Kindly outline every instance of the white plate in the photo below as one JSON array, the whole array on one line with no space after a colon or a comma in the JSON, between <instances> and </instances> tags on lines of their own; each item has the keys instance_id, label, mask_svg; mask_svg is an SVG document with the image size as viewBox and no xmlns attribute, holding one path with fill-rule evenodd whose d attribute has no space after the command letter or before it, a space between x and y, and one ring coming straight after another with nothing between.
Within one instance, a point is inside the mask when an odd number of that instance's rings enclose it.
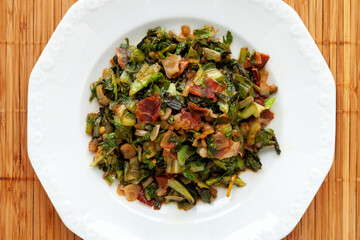
<instances>
[{"instance_id":1,"label":"white plate","mask_svg":"<svg viewBox=\"0 0 360 240\"><path fill-rule=\"evenodd\" d=\"M295 227L317 191L332 164L335 138L335 87L333 78L325 62L307 30L296 13L281 0L220 0L194 0L172 1L159 0L107 1L90 0L77 2L67 13L54 33L34 68L30 78L28 98L28 151L33 167L57 211L68 228L85 239L198 239L279 239L285 236ZM108 66L117 46L128 36L134 45L146 34L146 30L160 25L179 33L181 24L187 24L193 28L212 23L219 31L219 36L229 30L234 34L233 56L237 57L240 46L248 46L271 56L267 66L271 81L278 85L279 89L274 107L275 117L270 127L274 128L283 151L279 157L272 151L261 152L263 169L257 173L247 172L241 176L247 183L247 187L234 189L228 199L222 190L212 204L199 204L188 212L177 210L175 205L164 205L160 211L155 211L139 202L129 202L115 194L116 183L110 188L104 181L100 170L88 167L93 155L86 149L90 138L84 133L86 113L96 111L98 106L94 103L89 103L89 84L98 79L104 67Z\"/></svg>"}]
</instances>

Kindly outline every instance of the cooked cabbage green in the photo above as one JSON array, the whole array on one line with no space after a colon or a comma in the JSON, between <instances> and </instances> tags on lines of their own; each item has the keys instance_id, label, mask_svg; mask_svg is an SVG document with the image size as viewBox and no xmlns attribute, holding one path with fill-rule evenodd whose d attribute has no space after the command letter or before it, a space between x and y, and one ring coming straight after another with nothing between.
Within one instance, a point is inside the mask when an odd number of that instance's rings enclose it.
<instances>
[{"instance_id":1,"label":"cooked cabbage green","mask_svg":"<svg viewBox=\"0 0 360 240\"><path fill-rule=\"evenodd\" d=\"M111 61L112 67L104 69L102 77L92 84L90 101L96 98L101 105L98 113L89 113L86 122L86 133L92 136L88 149L95 153L93 161L89 166L101 168L104 172L103 178L110 185L119 180L117 192L130 201L138 200L158 210L163 203L176 202L180 209L188 210L194 206L199 199L210 204L217 196L216 186L226 187L228 197L233 186L242 187L246 185L239 176L246 168L257 172L262 166L258 153L262 148L272 148L280 155L280 149L273 130L266 127L275 116L270 109L275 100L276 86L267 84L268 74L264 68L270 56L256 51L251 52L245 47L241 49L238 60L231 58L230 44L234 40L230 31L220 40L215 37L216 30L211 26L206 25L201 29L190 30L189 26L182 26L180 35L159 27L148 30L147 35L135 46L130 44L128 39L116 49L116 54Z\"/></svg>"}]
</instances>

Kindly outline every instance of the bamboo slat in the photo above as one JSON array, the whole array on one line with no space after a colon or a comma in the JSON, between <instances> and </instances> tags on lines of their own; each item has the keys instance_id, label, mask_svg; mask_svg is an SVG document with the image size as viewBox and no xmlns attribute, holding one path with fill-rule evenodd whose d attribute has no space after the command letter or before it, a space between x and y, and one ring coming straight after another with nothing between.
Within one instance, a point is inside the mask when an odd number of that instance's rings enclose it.
<instances>
[{"instance_id":1,"label":"bamboo slat","mask_svg":"<svg viewBox=\"0 0 360 240\"><path fill-rule=\"evenodd\" d=\"M6 60L6 45L0 45L0 109L4 109L6 105L5 100L5 82L6 76L5 78ZM1 0L0 5L0 37L1 41L5 41L6 29L6 13L5 2ZM6 150L5 144L0 144L0 177L6 176L6 166L5 162ZM0 181L0 206L6 206L6 181ZM1 143L5 138L5 119L6 117L5 112L0 112L0 135ZM6 236L5 226L5 222L6 218L5 211L2 209L0 212L0 236Z\"/></svg>"},{"instance_id":2,"label":"bamboo slat","mask_svg":"<svg viewBox=\"0 0 360 240\"><path fill-rule=\"evenodd\" d=\"M350 238L356 239L356 195L357 175L356 177L357 169L357 159L359 156L357 150L353 151L350 151L350 210L350 217L349 221L350 225L349 227L350 231ZM357 88L358 87L356 71L352 71L356 68L356 63L358 58L356 54L356 45L350 44L349 49L350 47L350 79L351 97L350 101L351 109L358 109ZM357 15L355 9L360 7L359 5L357 5L360 1L351 1L349 6L350 8L350 13L349 24L345 24L345 26L350 25L350 34L349 39L351 44L352 39L356 39L357 27L356 23L356 19ZM356 146L358 143L356 136L360 134L357 126L359 121L358 114L351 112L350 119L350 129L354 130L356 134L351 134L350 142L350 146Z\"/></svg>"},{"instance_id":3,"label":"bamboo slat","mask_svg":"<svg viewBox=\"0 0 360 240\"><path fill-rule=\"evenodd\" d=\"M359 45L360 37L360 31L358 27L360 26L360 14L355 9L360 9L360 5L359 1L352 1L352 10L353 10L352 14L354 17L350 20L352 20L351 25L354 26L355 32L354 30L354 35L351 35L351 39L356 41L356 50L354 55L356 56L355 60L356 60L355 68L353 72L355 72L354 80L356 83L354 90L356 92L355 96L358 102L357 106L352 104L352 110L355 106L355 109L359 109L360 101L360 80L359 82L360 74L360 43ZM356 185L356 199L354 204L356 205L356 217L355 221L356 227L356 239L360 239L360 185L358 180L360 173L360 166L359 162L360 156L360 151L359 147L355 147L357 148L353 151L356 151L356 180L357 178ZM354 146L359 146L360 142L359 138L360 132L360 117L357 113L356 127L357 131L356 137L356 141Z\"/></svg>"},{"instance_id":4,"label":"bamboo slat","mask_svg":"<svg viewBox=\"0 0 360 240\"><path fill-rule=\"evenodd\" d=\"M67 240L81 239L65 227L52 205L34 172L27 156L27 94L28 80L32 69L51 35L63 16L76 0L0 0L0 239L62 239ZM314 239L330 239L335 240L360 239L360 114L360 43L360 0L284 0L297 11L323 55L335 79L337 89L336 126L336 146L333 166L314 199L302 219L295 228L285 239L299 239L303 240Z\"/></svg>"},{"instance_id":5,"label":"bamboo slat","mask_svg":"<svg viewBox=\"0 0 360 240\"><path fill-rule=\"evenodd\" d=\"M23 144L24 151L22 151L23 161L25 171L23 177L24 181L26 184L25 211L25 219L26 229L24 233L26 237L24 238L33 239L34 227L34 201L33 203L34 195L34 172L28 158L26 151L26 146L27 145ZM26 20L24 24L26 32L26 41L34 42L34 1L26 1ZM32 68L35 62L35 59L33 54L34 50L34 46L29 44L26 48L26 79L29 79ZM27 92L28 80L21 84L21 109L26 109L27 99ZM27 114L23 114L21 117L21 122L22 136L21 141L27 142L26 138L27 124Z\"/></svg>"},{"instance_id":6,"label":"bamboo slat","mask_svg":"<svg viewBox=\"0 0 360 240\"><path fill-rule=\"evenodd\" d=\"M333 166L330 170L329 175L329 221L329 239L336 239L339 237L335 234L338 232L336 225L336 223L342 223L337 217L337 210L341 211L338 205L337 197L336 193L338 190L336 187L337 184L336 179L336 170L339 168L337 163L339 162L338 159L340 159L341 155L338 147L336 147L335 152L335 157ZM337 18L337 11L336 0L330 0L329 6L329 20L330 24L329 29L329 65L331 71L336 78L337 69L336 68L336 50L337 44L330 44L336 41L336 33L338 29ZM336 133L336 142L338 143L341 141L340 136L341 129L337 128ZM341 126L340 120L337 115L336 126ZM339 105L340 98L337 98L336 104ZM335 82L338 83L339 79L335 79ZM339 94L338 89L337 89L336 93Z\"/></svg>"},{"instance_id":7,"label":"bamboo slat","mask_svg":"<svg viewBox=\"0 0 360 240\"><path fill-rule=\"evenodd\" d=\"M27 235L26 208L26 198L21 197L26 195L27 188L26 190L27 183L20 180L25 178L26 176L24 160L27 156L26 151L26 146L20 144L19 155L19 180L17 188L19 192L19 199L18 203L19 207L17 219L18 219L19 235L19 239L25 239ZM26 109L25 103L27 94L26 93L27 85L23 85L27 83L27 76L26 61L19 61L19 101L19 109ZM19 41L26 41L27 37L25 24L27 15L27 2L21 4L19 11L19 20L17 23L17 28L20 29L19 34ZM26 121L24 121L24 114L26 117L26 112L19 112L19 138L20 142L26 142L26 132L24 132L24 128L26 131ZM26 46L19 46L20 50L19 52L19 56L26 56ZM13 4L16 6L20 4L18 0Z\"/></svg>"}]
</instances>

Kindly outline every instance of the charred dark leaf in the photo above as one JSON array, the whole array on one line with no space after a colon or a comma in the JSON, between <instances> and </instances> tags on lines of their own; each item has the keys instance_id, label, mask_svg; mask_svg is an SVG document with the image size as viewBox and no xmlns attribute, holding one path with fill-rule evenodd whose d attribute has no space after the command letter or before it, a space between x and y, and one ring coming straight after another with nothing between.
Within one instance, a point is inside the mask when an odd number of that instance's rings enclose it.
<instances>
[{"instance_id":1,"label":"charred dark leaf","mask_svg":"<svg viewBox=\"0 0 360 240\"><path fill-rule=\"evenodd\" d=\"M173 97L169 97L165 98L163 102L164 102L165 105L174 110L179 111L182 109L182 103L177 100Z\"/></svg>"},{"instance_id":2,"label":"charred dark leaf","mask_svg":"<svg viewBox=\"0 0 360 240\"><path fill-rule=\"evenodd\" d=\"M244 156L245 162L245 166L250 169L254 171L261 169L262 165L260 161L260 159L256 153L246 150L245 157Z\"/></svg>"}]
</instances>

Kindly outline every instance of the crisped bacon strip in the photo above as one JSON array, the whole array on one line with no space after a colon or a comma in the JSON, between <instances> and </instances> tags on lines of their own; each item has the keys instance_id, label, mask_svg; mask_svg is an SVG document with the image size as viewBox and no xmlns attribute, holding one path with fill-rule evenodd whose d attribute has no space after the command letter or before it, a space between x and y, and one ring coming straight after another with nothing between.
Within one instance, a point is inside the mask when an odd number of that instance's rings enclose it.
<instances>
[{"instance_id":1,"label":"crisped bacon strip","mask_svg":"<svg viewBox=\"0 0 360 240\"><path fill-rule=\"evenodd\" d=\"M258 122L260 120L262 124L266 125L269 124L274 117L274 113L269 110L266 110L262 112L259 119L258 118Z\"/></svg>"},{"instance_id":2,"label":"crisped bacon strip","mask_svg":"<svg viewBox=\"0 0 360 240\"><path fill-rule=\"evenodd\" d=\"M181 75L189 63L189 60L184 58L180 59L180 56L175 54L174 54L170 56L163 60L162 59L162 64L164 68L166 74L168 78L175 78Z\"/></svg>"},{"instance_id":3,"label":"crisped bacon strip","mask_svg":"<svg viewBox=\"0 0 360 240\"><path fill-rule=\"evenodd\" d=\"M136 117L138 118L140 122L145 123L152 123L156 122L157 118L158 118L161 106L161 99L158 93L157 92L152 96L144 99L138 103L136 112L135 113Z\"/></svg>"},{"instance_id":4,"label":"crisped bacon strip","mask_svg":"<svg viewBox=\"0 0 360 240\"><path fill-rule=\"evenodd\" d=\"M201 115L199 116L204 117L207 122L214 122L216 120L217 116L216 113L215 115L211 109L203 108L202 108L198 106L192 102L188 102L188 110L193 113L196 114Z\"/></svg>"},{"instance_id":5,"label":"crisped bacon strip","mask_svg":"<svg viewBox=\"0 0 360 240\"><path fill-rule=\"evenodd\" d=\"M205 78L206 82L206 86L204 96L205 96L210 99L215 97L215 92L221 93L223 92L223 88L214 80L210 78L206 77Z\"/></svg>"},{"instance_id":6,"label":"crisped bacon strip","mask_svg":"<svg viewBox=\"0 0 360 240\"><path fill-rule=\"evenodd\" d=\"M159 188L166 190L168 187L168 178L164 177L156 177L156 180L158 184Z\"/></svg>"},{"instance_id":7,"label":"crisped bacon strip","mask_svg":"<svg viewBox=\"0 0 360 240\"><path fill-rule=\"evenodd\" d=\"M260 86L260 79L259 72L257 68L254 67L251 69L253 74L254 78L255 81L257 86Z\"/></svg>"},{"instance_id":8,"label":"crisped bacon strip","mask_svg":"<svg viewBox=\"0 0 360 240\"><path fill-rule=\"evenodd\" d=\"M260 70L263 68L269 59L270 57L269 55L257 52L255 55L254 59L256 62L256 63L255 67Z\"/></svg>"},{"instance_id":9,"label":"crisped bacon strip","mask_svg":"<svg viewBox=\"0 0 360 240\"><path fill-rule=\"evenodd\" d=\"M137 199L138 200L143 203L144 203L149 206L151 207L154 206L154 200L150 199L152 200L147 200L145 196L144 189L142 189Z\"/></svg>"},{"instance_id":10,"label":"crisped bacon strip","mask_svg":"<svg viewBox=\"0 0 360 240\"><path fill-rule=\"evenodd\" d=\"M209 110L205 108L202 108L198 106L192 102L188 102L188 109L192 112L198 114L206 114Z\"/></svg>"},{"instance_id":11,"label":"crisped bacon strip","mask_svg":"<svg viewBox=\"0 0 360 240\"><path fill-rule=\"evenodd\" d=\"M197 96L202 98L203 97L204 89L201 87L194 84L193 84L190 89L189 93L190 93Z\"/></svg>"},{"instance_id":12,"label":"crisped bacon strip","mask_svg":"<svg viewBox=\"0 0 360 240\"><path fill-rule=\"evenodd\" d=\"M221 93L222 91L223 93L223 88L214 80L210 78L206 77L205 78L205 89L199 86L195 85L192 86L190 90L190 93L197 96L202 97L206 96L209 100L210 99L215 97L215 92Z\"/></svg>"},{"instance_id":13,"label":"crisped bacon strip","mask_svg":"<svg viewBox=\"0 0 360 240\"><path fill-rule=\"evenodd\" d=\"M259 72L265 65L269 59L270 56L269 55L257 52L254 56L254 60L256 64L254 65L250 58L248 58L246 62L242 66L246 69L251 69L256 85L260 86L260 76Z\"/></svg>"},{"instance_id":14,"label":"crisped bacon strip","mask_svg":"<svg viewBox=\"0 0 360 240\"><path fill-rule=\"evenodd\" d=\"M118 63L122 69L125 69L126 66L129 61L129 57L127 55L129 51L129 50L121 48L116 48L117 58L118 59Z\"/></svg>"},{"instance_id":15,"label":"crisped bacon strip","mask_svg":"<svg viewBox=\"0 0 360 240\"><path fill-rule=\"evenodd\" d=\"M180 127L185 130L189 130L190 129L195 130L199 130L201 121L200 115L193 114L187 111L185 110L187 109L182 109L181 112L181 118Z\"/></svg>"}]
</instances>

